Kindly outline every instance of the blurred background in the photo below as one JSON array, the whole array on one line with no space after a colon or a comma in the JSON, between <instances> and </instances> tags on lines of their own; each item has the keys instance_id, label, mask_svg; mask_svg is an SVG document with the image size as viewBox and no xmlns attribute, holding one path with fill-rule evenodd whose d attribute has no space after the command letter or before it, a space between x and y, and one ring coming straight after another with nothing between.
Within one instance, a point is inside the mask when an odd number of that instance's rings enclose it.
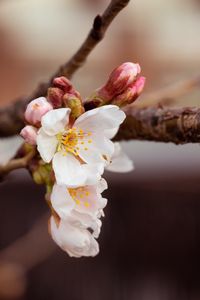
<instances>
[{"instance_id":1,"label":"blurred background","mask_svg":"<svg viewBox=\"0 0 200 300\"><path fill-rule=\"evenodd\" d=\"M105 175L109 181L109 189L106 195L109 200L100 240L101 252L97 258L72 259L56 247L48 236L46 220L41 221L41 234L35 234L34 225L43 213L48 211L44 199L44 189L33 184L27 172L14 172L0 186L0 271L0 299L46 299L95 300L106 299L123 300L127 299L142 300L195 300L200 299L200 263L199 259L200 243L200 184L200 146L191 144L180 146L158 143L132 141L122 145L134 162L135 171L129 174L123 175L109 173ZM200 19L200 0L134 0L123 10L110 27L105 38L92 53L84 67L78 71L73 80L76 88L85 96L104 83L108 75L113 68L125 61L139 62L142 68L142 74L148 78L144 95L138 103L150 93L200 74L200 39L199 35ZM6 105L19 96L29 94L39 82L47 80L53 72L75 52L84 39L90 28L95 15L102 12L109 0L0 0L0 107ZM199 106L200 93L198 87L172 104L176 106ZM28 231L32 228L33 244L26 242L27 248L22 248L14 242L25 234L25 240L29 241ZM23 261L29 268L24 268Z\"/></svg>"}]
</instances>

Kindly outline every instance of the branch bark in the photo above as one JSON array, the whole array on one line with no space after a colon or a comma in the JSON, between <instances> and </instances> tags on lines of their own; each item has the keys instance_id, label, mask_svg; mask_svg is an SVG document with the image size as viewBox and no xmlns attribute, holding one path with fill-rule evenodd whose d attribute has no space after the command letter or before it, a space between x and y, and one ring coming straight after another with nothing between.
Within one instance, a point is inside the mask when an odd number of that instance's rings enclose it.
<instances>
[{"instance_id":1,"label":"branch bark","mask_svg":"<svg viewBox=\"0 0 200 300\"><path fill-rule=\"evenodd\" d=\"M102 15L97 15L94 20L92 28L89 33L86 39L78 50L67 63L60 67L47 83L40 84L34 92L29 96L25 98L20 98L13 104L7 107L0 110L0 137L4 137L13 135L18 133L23 128L24 124L24 119L23 114L27 103L33 99L47 94L47 90L51 85L53 78L60 76L65 76L71 78L74 73L83 65L87 58L90 53L94 48L103 38L109 26L113 20L118 14L121 10L127 6L130 0L111 0L110 3Z\"/></svg>"},{"instance_id":2,"label":"branch bark","mask_svg":"<svg viewBox=\"0 0 200 300\"><path fill-rule=\"evenodd\" d=\"M125 140L133 140L131 139L165 142L172 142L176 144L195 143L200 143L200 108L187 108L173 109L165 108L158 106L159 107L139 108L129 107L126 112L127 118L121 126L117 135L115 138L116 141Z\"/></svg>"}]
</instances>

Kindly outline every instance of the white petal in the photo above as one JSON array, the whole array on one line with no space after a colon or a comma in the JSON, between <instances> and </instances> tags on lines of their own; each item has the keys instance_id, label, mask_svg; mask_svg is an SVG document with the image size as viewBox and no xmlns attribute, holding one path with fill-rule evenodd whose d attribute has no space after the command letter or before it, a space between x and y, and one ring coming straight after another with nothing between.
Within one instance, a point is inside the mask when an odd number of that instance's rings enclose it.
<instances>
[{"instance_id":1,"label":"white petal","mask_svg":"<svg viewBox=\"0 0 200 300\"><path fill-rule=\"evenodd\" d=\"M99 212L99 210L104 208L105 206L105 201L102 201L101 199L102 197L100 193L99 192L97 185L88 185L81 188L76 189L76 204L73 210L81 214L87 214L89 217L89 214L92 218L96 218L98 216Z\"/></svg>"},{"instance_id":2,"label":"white petal","mask_svg":"<svg viewBox=\"0 0 200 300\"><path fill-rule=\"evenodd\" d=\"M81 145L80 141L78 145L79 150L78 151L79 155L84 162L89 163L97 163L102 162L100 163L105 163L105 157L109 162L114 152L114 144L107 138L101 134L93 134L91 137L91 143L89 144L86 139L82 139L81 141L85 144Z\"/></svg>"},{"instance_id":3,"label":"white petal","mask_svg":"<svg viewBox=\"0 0 200 300\"><path fill-rule=\"evenodd\" d=\"M79 117L76 121L74 125L74 127L81 129L85 132L101 132L108 129L112 129L118 127L124 120L126 116L124 112L120 110L118 106L112 105L106 105L101 107L100 107L86 112Z\"/></svg>"},{"instance_id":4,"label":"white petal","mask_svg":"<svg viewBox=\"0 0 200 300\"><path fill-rule=\"evenodd\" d=\"M104 160L101 153L100 149L98 149L94 143L95 142L93 142L89 144L87 140L87 139L84 138L78 142L77 146L79 150L78 149L78 154L81 159L86 163L95 163L104 162ZM80 144L83 143L85 144Z\"/></svg>"},{"instance_id":5,"label":"white petal","mask_svg":"<svg viewBox=\"0 0 200 300\"><path fill-rule=\"evenodd\" d=\"M71 111L69 108L61 108L59 109L55 109L48 112L43 116L41 122L43 130L49 135L55 135L60 132L62 132L65 128L69 121L69 115Z\"/></svg>"},{"instance_id":6,"label":"white petal","mask_svg":"<svg viewBox=\"0 0 200 300\"><path fill-rule=\"evenodd\" d=\"M114 155L113 155L111 164L109 164L106 168L106 170L114 172L118 172L123 173L131 171L135 168L134 167L132 160L130 160L128 156L124 153L119 143L114 143L115 147L115 150Z\"/></svg>"},{"instance_id":7,"label":"white petal","mask_svg":"<svg viewBox=\"0 0 200 300\"><path fill-rule=\"evenodd\" d=\"M60 218L65 219L67 218L74 208L75 207L75 203L73 199L71 197L66 187L66 186L54 184L51 196L51 202L52 206Z\"/></svg>"},{"instance_id":8,"label":"white petal","mask_svg":"<svg viewBox=\"0 0 200 300\"><path fill-rule=\"evenodd\" d=\"M54 136L50 136L45 133L42 128L41 128L38 133L37 138L37 148L40 154L40 155L45 162L49 163L52 159L56 151L57 146L58 142L57 138Z\"/></svg>"},{"instance_id":9,"label":"white petal","mask_svg":"<svg viewBox=\"0 0 200 300\"><path fill-rule=\"evenodd\" d=\"M98 254L99 250L99 248L98 244L94 238L90 233L88 230L78 228L65 221L61 220L59 226L57 227L53 217L51 217L50 222L51 233L52 237L57 244L72 257L90 256L94 256Z\"/></svg>"},{"instance_id":10,"label":"white petal","mask_svg":"<svg viewBox=\"0 0 200 300\"><path fill-rule=\"evenodd\" d=\"M83 164L81 165L83 172L86 176L85 184L83 185L93 185L97 183L100 179L102 174L103 174L104 170L104 165L103 163L99 163L97 164Z\"/></svg>"},{"instance_id":11,"label":"white petal","mask_svg":"<svg viewBox=\"0 0 200 300\"><path fill-rule=\"evenodd\" d=\"M94 135L93 140L93 142L95 146L101 153L101 155L106 156L108 161L109 160L110 160L114 153L114 143L107 138L107 137L100 135L96 134L98 135Z\"/></svg>"},{"instance_id":12,"label":"white petal","mask_svg":"<svg viewBox=\"0 0 200 300\"><path fill-rule=\"evenodd\" d=\"M104 131L104 135L105 134L107 138L111 139L114 138L114 137L117 133L119 129L119 126L113 129L109 129Z\"/></svg>"},{"instance_id":13,"label":"white petal","mask_svg":"<svg viewBox=\"0 0 200 300\"><path fill-rule=\"evenodd\" d=\"M104 178L100 178L102 179L98 181L97 186L97 192L101 194L102 192L108 188L108 185L105 179Z\"/></svg>"},{"instance_id":14,"label":"white petal","mask_svg":"<svg viewBox=\"0 0 200 300\"><path fill-rule=\"evenodd\" d=\"M92 235L96 238L100 237L99 236L102 224L102 223L95 215L94 217L85 213L81 213L76 210L71 214L71 218L68 219L68 220L70 224L79 228L86 229L91 229L92 233Z\"/></svg>"},{"instance_id":15,"label":"white petal","mask_svg":"<svg viewBox=\"0 0 200 300\"><path fill-rule=\"evenodd\" d=\"M69 187L84 186L87 178L87 174L85 174L79 161L72 155L68 153L65 156L65 154L61 152L57 152L54 157L53 160L53 167L55 174L57 184L62 185L66 185Z\"/></svg>"},{"instance_id":16,"label":"white petal","mask_svg":"<svg viewBox=\"0 0 200 300\"><path fill-rule=\"evenodd\" d=\"M6 138L1 138L0 141L0 165L4 165L8 163L8 161L14 157L16 153L22 145L24 141L23 140L20 136L17 135L12 137Z\"/></svg>"}]
</instances>

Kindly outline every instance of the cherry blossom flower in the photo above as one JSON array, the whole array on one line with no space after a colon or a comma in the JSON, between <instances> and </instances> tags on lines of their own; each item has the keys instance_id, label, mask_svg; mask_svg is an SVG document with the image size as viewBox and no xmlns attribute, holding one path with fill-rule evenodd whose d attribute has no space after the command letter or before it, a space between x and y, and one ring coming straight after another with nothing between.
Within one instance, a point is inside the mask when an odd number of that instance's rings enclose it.
<instances>
[{"instance_id":1,"label":"cherry blossom flower","mask_svg":"<svg viewBox=\"0 0 200 300\"><path fill-rule=\"evenodd\" d=\"M107 205L107 200L100 195L107 187L107 182L102 178L97 185L74 188L68 188L64 185L60 186L55 183L50 198L51 204L59 219L59 224L56 225L54 220L51 219L51 231L54 241L65 251L72 256L95 256L98 252L98 244L94 238L98 238L102 223L99 218L103 215L103 208ZM76 235L72 240L71 232L67 230L72 230ZM78 245L74 244L79 242L84 244ZM79 237L80 241L76 240L76 236ZM77 252L78 247L81 249Z\"/></svg>"},{"instance_id":2,"label":"cherry blossom flower","mask_svg":"<svg viewBox=\"0 0 200 300\"><path fill-rule=\"evenodd\" d=\"M107 136L105 131L113 129L119 126L125 118L125 113L116 106L114 105L107 105L84 113L71 125L69 116L71 112L69 108L62 108L49 111L42 117L41 122L42 126L38 132L37 141L38 150L43 160L48 163L52 160L54 170L57 183L60 184L65 184L72 187L78 186L91 185L96 183L100 178L103 172L105 164L110 161L114 151L114 145Z\"/></svg>"},{"instance_id":3,"label":"cherry blossom flower","mask_svg":"<svg viewBox=\"0 0 200 300\"><path fill-rule=\"evenodd\" d=\"M107 199L103 198L101 194L107 188L107 184L105 180L101 178L96 185L89 185L81 187L73 188L68 188L64 185L54 184L52 192L51 197L50 196L52 206L57 214L61 219L65 219L69 218L72 214L81 217L81 214L85 214L89 215L94 219L101 216L103 208L107 205Z\"/></svg>"},{"instance_id":4,"label":"cherry blossom flower","mask_svg":"<svg viewBox=\"0 0 200 300\"><path fill-rule=\"evenodd\" d=\"M60 247L62 249L68 253L70 257L92 256L96 256L99 252L99 246L93 235L87 229L83 228L81 228L72 224L66 220L61 219L59 223L60 224L57 224L53 216L50 219L50 231L53 239Z\"/></svg>"}]
</instances>

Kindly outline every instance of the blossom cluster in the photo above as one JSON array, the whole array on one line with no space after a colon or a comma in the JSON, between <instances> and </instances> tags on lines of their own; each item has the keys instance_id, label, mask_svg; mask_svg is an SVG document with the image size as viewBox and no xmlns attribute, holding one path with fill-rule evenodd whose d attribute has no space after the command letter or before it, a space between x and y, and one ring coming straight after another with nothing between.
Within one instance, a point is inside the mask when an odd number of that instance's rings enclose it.
<instances>
[{"instance_id":1,"label":"blossom cluster","mask_svg":"<svg viewBox=\"0 0 200 300\"><path fill-rule=\"evenodd\" d=\"M87 103L97 98L101 100L101 106L85 111L81 96L74 88L69 80L64 77L55 78L46 98L41 97L29 102L25 112L25 118L27 125L21 130L21 135L29 145L36 146L44 165L49 165L51 171L48 175L52 178L50 185L48 197L49 203L52 213L49 224L50 233L56 243L71 256L77 257L98 255L99 247L97 240L102 225L101 218L104 214L103 210L108 202L101 193L107 188L107 183L102 177L105 169L112 171L126 172L133 169L133 165L130 159L123 153L119 144L111 142L125 118L125 114L119 107L124 103L128 104L136 99L144 85L144 77L137 78L140 70L139 64L125 63L112 72L106 85L96 91L94 95L87 99Z\"/></svg>"}]
</instances>

